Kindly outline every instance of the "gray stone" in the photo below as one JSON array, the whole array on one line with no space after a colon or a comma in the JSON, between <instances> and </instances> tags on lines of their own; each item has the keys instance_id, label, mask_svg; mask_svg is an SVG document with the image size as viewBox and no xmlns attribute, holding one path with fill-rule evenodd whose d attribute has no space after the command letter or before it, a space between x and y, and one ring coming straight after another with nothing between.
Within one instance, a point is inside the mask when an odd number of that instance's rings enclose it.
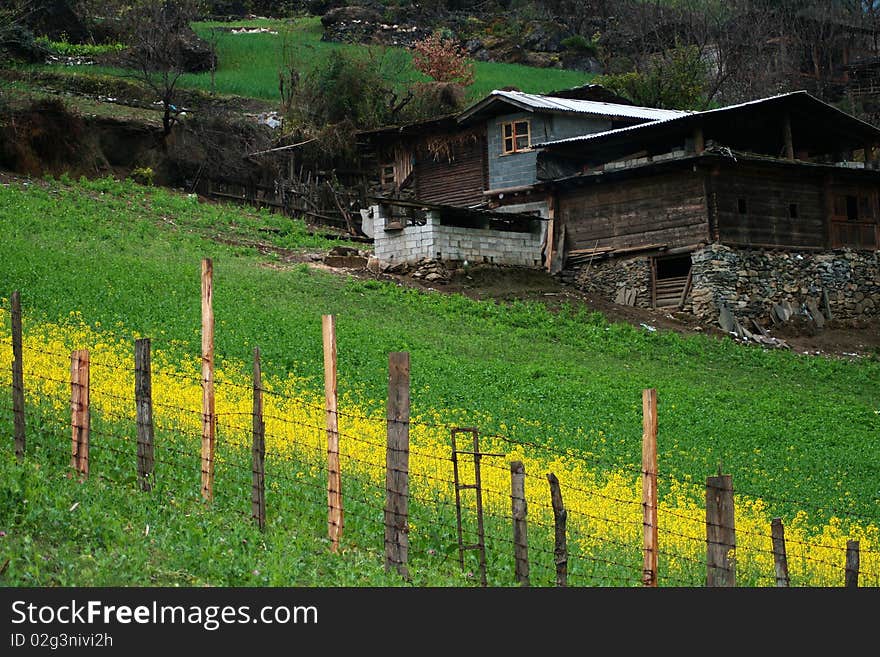
<instances>
[{"instance_id":1,"label":"gray stone","mask_svg":"<svg viewBox=\"0 0 880 657\"><path fill-rule=\"evenodd\" d=\"M737 332L738 323L726 305L727 304L720 304L719 324L722 329L728 333Z\"/></svg>"}]
</instances>

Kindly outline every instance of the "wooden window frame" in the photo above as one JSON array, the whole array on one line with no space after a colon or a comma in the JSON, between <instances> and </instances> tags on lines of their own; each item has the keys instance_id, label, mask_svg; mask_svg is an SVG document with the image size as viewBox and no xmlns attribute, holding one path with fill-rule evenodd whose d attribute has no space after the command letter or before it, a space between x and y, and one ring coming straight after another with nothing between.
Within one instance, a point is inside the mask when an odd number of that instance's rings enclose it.
<instances>
[{"instance_id":1,"label":"wooden window frame","mask_svg":"<svg viewBox=\"0 0 880 657\"><path fill-rule=\"evenodd\" d=\"M872 190L839 188L834 191L831 202L830 233L830 248L876 249L880 244L880 226L877 194Z\"/></svg>"},{"instance_id":2,"label":"wooden window frame","mask_svg":"<svg viewBox=\"0 0 880 657\"><path fill-rule=\"evenodd\" d=\"M501 122L501 135L502 155L509 155L517 153L532 151L531 144L531 130L530 119L518 119L510 121ZM520 123L525 125L525 133L517 132L517 127ZM523 147L518 146L518 141L524 137L527 144ZM510 135L507 134L509 128Z\"/></svg>"},{"instance_id":3,"label":"wooden window frame","mask_svg":"<svg viewBox=\"0 0 880 657\"><path fill-rule=\"evenodd\" d=\"M380 167L380 183L383 188L389 188L394 187L396 180L394 163L383 163Z\"/></svg>"}]
</instances>

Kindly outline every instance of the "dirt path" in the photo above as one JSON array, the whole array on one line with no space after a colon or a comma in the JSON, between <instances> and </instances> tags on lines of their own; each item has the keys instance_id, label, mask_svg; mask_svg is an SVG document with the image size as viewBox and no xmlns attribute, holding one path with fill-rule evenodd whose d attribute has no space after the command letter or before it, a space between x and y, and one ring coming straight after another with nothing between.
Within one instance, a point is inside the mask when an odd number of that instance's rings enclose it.
<instances>
[{"instance_id":1,"label":"dirt path","mask_svg":"<svg viewBox=\"0 0 880 657\"><path fill-rule=\"evenodd\" d=\"M665 310L653 310L620 305L561 283L544 272L510 267L480 266L470 267L467 274L457 274L446 284L427 284L408 275L383 273L377 274L361 270L341 270L356 276L392 280L405 285L448 294L459 293L477 300L512 301L516 299L543 303L550 309L559 308L563 303L578 306L602 313L610 322L626 322L646 329L669 330L686 335L698 333L724 339L735 339L720 328L717 322L700 321L688 313L671 313ZM880 358L880 317L869 321L840 323L832 320L820 331L808 331L793 325L769 330L769 335L784 341L794 352L820 356L850 358Z\"/></svg>"}]
</instances>

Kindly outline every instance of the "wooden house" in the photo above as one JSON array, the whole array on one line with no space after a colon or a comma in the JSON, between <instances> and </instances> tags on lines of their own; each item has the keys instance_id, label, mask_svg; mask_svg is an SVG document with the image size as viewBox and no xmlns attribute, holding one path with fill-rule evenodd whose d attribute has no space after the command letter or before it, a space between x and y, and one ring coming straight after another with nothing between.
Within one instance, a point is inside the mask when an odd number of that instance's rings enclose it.
<instances>
[{"instance_id":1,"label":"wooden house","mask_svg":"<svg viewBox=\"0 0 880 657\"><path fill-rule=\"evenodd\" d=\"M651 307L687 308L708 316L724 305L744 316L765 317L775 302L825 304L825 315L855 316L880 312L880 279L877 268L880 175L875 157L880 138L879 129L801 91L707 111L691 113L598 133L538 144L537 175L544 183L551 212L548 267L582 286L600 290L620 301Z\"/></svg>"},{"instance_id":2,"label":"wooden house","mask_svg":"<svg viewBox=\"0 0 880 657\"><path fill-rule=\"evenodd\" d=\"M536 201L538 205L524 210L540 213L545 209L543 194L534 194L536 156L535 143L597 132L678 115L683 112L640 107L598 85L583 86L540 95L508 90L496 90L458 114L407 125L387 127L360 133L366 168L373 171L373 192L386 197L416 199L427 203L477 208L506 206L513 211L523 210L525 202Z\"/></svg>"}]
</instances>

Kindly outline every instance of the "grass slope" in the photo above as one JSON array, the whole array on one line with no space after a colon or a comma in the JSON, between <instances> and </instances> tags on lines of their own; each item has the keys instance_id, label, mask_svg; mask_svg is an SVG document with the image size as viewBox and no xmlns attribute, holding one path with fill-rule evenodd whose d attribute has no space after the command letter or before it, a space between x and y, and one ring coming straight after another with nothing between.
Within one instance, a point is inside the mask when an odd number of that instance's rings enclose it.
<instances>
[{"instance_id":1,"label":"grass slope","mask_svg":"<svg viewBox=\"0 0 880 657\"><path fill-rule=\"evenodd\" d=\"M286 51L294 62L306 69L320 65L333 50L343 49L369 56L369 50L364 46L321 41L322 29L319 18L308 17L287 21L264 19L226 23L200 22L193 24L195 31L209 42L215 39L219 64L213 80L210 73L187 74L180 77L179 86L186 88L279 102L278 74ZM585 84L594 76L585 72L557 69L539 69L522 65L486 62L475 62L476 80L467 90L469 101L476 101L494 89L514 85L527 92L541 93ZM387 70L393 72L396 81L402 84L428 79L408 66L412 57L404 48L373 48L373 56L388 58ZM99 66L64 66L66 71L99 75L126 76L125 70ZM234 34L229 29L235 27L262 27L271 32ZM57 70L57 66L37 68Z\"/></svg>"},{"instance_id":2,"label":"grass slope","mask_svg":"<svg viewBox=\"0 0 880 657\"><path fill-rule=\"evenodd\" d=\"M728 341L641 330L568 308L554 314L538 304L479 302L460 296L418 292L380 281L365 281L279 262L276 256L207 239L211 234L274 241L277 247L326 250L333 243L309 235L298 221L246 209L201 204L186 195L107 180L72 182L62 180L0 186L0 282L0 298L21 289L27 323L63 323L76 311L87 325L116 338L148 334L165 352L196 360L200 349L199 262L204 256L214 259L217 360L245 371L254 345L261 347L264 371L297 375L318 393L322 388L321 314L337 316L340 394L359 399L363 408L383 409L387 386L387 354L407 350L412 358L412 413L539 445L553 443L598 472L623 469L637 474L641 457L641 390L658 388L660 493L674 480L701 483L720 466L732 476L738 494L763 500L771 513L788 519L802 512L818 523L834 515L877 522L880 500L876 483L880 474L880 416L876 394L880 377L880 362L852 362L744 347ZM195 581L280 582L318 583L328 572L301 553L274 565L271 553L255 551L263 539L249 529L235 529L227 548L242 557L235 574L201 564ZM107 492L104 507L120 510L105 524L90 524L105 560L113 558L115 543L159 520L169 501L139 506L118 492ZM28 487L58 491L62 501L32 521L46 533L41 553L61 554L64 547L49 549L53 534L69 536L65 505L79 499L73 482L47 482L37 469L24 469L3 491L9 497ZM171 533L167 544L145 563L131 565L134 581L167 582L163 567L189 572L199 548L192 546L171 557ZM428 578L456 577L447 565L425 571ZM74 565L59 564L50 575L62 584ZM185 529L209 534L226 530L197 515L208 526ZM347 559L371 560L372 553L354 549ZM359 581L386 582L378 568ZM10 467L11 454L6 444L3 467ZM177 502L198 507L196 498Z\"/></svg>"}]
</instances>

